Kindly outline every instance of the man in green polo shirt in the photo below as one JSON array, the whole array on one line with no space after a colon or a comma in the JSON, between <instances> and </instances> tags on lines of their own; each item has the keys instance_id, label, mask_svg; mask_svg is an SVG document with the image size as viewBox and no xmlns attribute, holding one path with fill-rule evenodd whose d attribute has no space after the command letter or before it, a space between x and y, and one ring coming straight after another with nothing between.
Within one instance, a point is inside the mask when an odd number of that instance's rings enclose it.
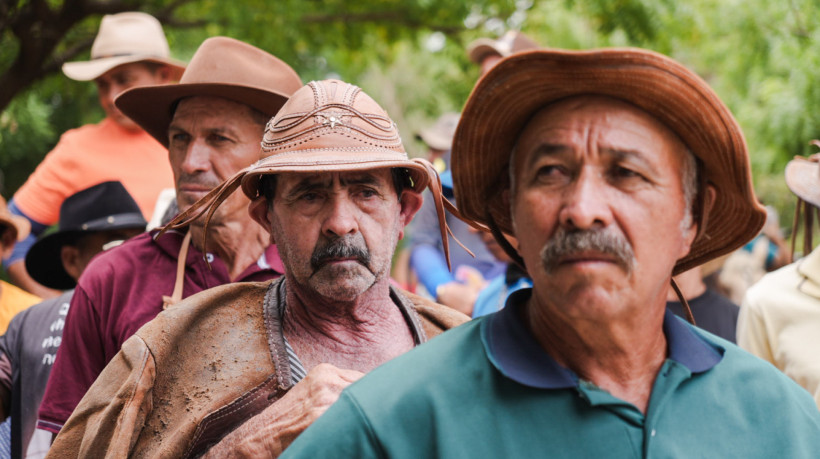
<instances>
[{"instance_id":1,"label":"man in green polo shirt","mask_svg":"<svg viewBox=\"0 0 820 459\"><path fill-rule=\"evenodd\" d=\"M513 293L503 310L457 328L380 367L344 391L338 401L291 445L284 457L790 457L816 457L820 451L820 415L809 395L777 370L726 341L684 322L665 309L665 293L674 275L737 248L757 234L766 216L753 194L745 139L731 113L702 79L678 63L657 53L630 48L579 52L550 49L506 57L478 83L466 105L454 140L452 162L456 198L463 216L489 227L510 256L529 271L534 287ZM514 234L519 245L508 244L502 233Z\"/></svg>"}]
</instances>

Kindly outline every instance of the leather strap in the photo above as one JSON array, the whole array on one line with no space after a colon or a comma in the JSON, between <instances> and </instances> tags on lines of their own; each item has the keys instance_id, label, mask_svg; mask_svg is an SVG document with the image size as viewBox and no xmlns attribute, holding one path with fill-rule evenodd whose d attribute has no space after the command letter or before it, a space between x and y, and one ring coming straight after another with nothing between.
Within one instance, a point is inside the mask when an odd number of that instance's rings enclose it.
<instances>
[{"instance_id":1,"label":"leather strap","mask_svg":"<svg viewBox=\"0 0 820 459\"><path fill-rule=\"evenodd\" d=\"M178 255L176 276L174 289L171 297L163 295L163 310L167 309L168 307L176 304L182 300L184 280L184 274L187 256L192 236L192 232L189 229L183 239L179 254Z\"/></svg>"}]
</instances>

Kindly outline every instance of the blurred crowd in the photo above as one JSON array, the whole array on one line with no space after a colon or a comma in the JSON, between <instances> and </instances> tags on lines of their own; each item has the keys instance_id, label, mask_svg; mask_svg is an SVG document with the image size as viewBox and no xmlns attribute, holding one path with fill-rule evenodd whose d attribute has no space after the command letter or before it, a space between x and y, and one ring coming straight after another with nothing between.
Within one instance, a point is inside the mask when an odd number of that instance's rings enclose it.
<instances>
[{"instance_id":1,"label":"blurred crowd","mask_svg":"<svg viewBox=\"0 0 820 459\"><path fill-rule=\"evenodd\" d=\"M104 16L88 60L64 64L63 73L72 80L96 84L105 119L67 131L17 192L0 201L0 245L7 282L0 280L0 408L0 452L14 457L113 456L278 455L335 400L345 386L373 368L448 329L500 322L500 311L528 293L539 294L539 278L531 273L520 219L506 226L488 204L471 218L463 212L464 190L476 186L466 166L456 165L454 138L468 135L464 113L443 113L414 135L428 148L424 158L408 159L391 118L358 87L334 80L305 85L288 64L253 45L222 36L205 40L188 64L172 58L161 24L148 14L133 12ZM694 324L723 349L735 345L768 362L808 391L820 407L820 358L815 348L820 331L820 251L812 249L813 220L820 207L820 162L816 157L792 160L783 177L799 203L789 238L783 232L777 208L765 206L765 224L737 220L749 236L738 244L713 248L704 263L674 263L675 276L652 298L662 298L668 311ZM477 39L465 50L487 88L514 86L491 72L524 70L527 57L546 49L522 33L513 30L500 37ZM343 303L356 305L351 335L335 335L345 322L328 312ZM331 241L304 249L314 220L329 214L319 231ZM397 430L429 429L446 421L428 413ZM364 198L387 202L381 180L398 196L399 207L389 213ZM499 203L512 200L506 171L492 186ZM709 450L669 449L670 456L709 455ZM398 316L383 317L373 305L395 304ZM333 245L332 238L362 233L348 245ZM344 444L338 455L356 457L363 451ZM296 455L315 458L317 453L299 443ZM698 212L708 215L715 203L704 197ZM346 338L364 346L338 352ZM476 371L476 383L502 384ZM329 400L317 401L318 387L333 393ZM364 170L404 170L385 177ZM710 167L695 150L701 175ZM350 259L368 267L366 271L345 266ZM492 164L478 162L476 167L499 173ZM565 171L555 166L538 181ZM336 194L355 189L344 202ZM648 445L655 429L639 440ZM362 351L369 342L380 352ZM572 370L571 359L557 361ZM335 138L337 125L347 130ZM575 180L585 173L566 173Z\"/></svg>"}]
</instances>

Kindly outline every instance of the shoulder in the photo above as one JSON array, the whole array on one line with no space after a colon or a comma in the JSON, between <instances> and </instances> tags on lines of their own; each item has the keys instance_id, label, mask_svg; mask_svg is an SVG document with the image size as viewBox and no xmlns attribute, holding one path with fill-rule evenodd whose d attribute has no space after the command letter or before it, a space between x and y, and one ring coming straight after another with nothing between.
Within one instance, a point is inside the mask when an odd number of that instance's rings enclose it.
<instances>
[{"instance_id":1,"label":"shoulder","mask_svg":"<svg viewBox=\"0 0 820 459\"><path fill-rule=\"evenodd\" d=\"M407 401L420 401L434 393L454 395L471 391L465 388L464 378L476 381L484 378L473 378L477 374L491 369L480 336L480 326L484 319L480 318L448 331L377 368L349 388L350 395L362 405L363 409L387 406L391 404L401 404ZM434 386L429 383L436 380Z\"/></svg>"},{"instance_id":2,"label":"shoulder","mask_svg":"<svg viewBox=\"0 0 820 459\"><path fill-rule=\"evenodd\" d=\"M398 289L401 295L405 297L412 305L414 309L421 318L425 331L429 337L431 337L469 321L470 317L449 307L440 304L415 294L408 292L404 290Z\"/></svg>"},{"instance_id":3,"label":"shoulder","mask_svg":"<svg viewBox=\"0 0 820 459\"><path fill-rule=\"evenodd\" d=\"M765 275L747 290L746 298L761 298L775 296L780 292L790 289L795 289L803 277L797 270L799 262L795 262Z\"/></svg>"},{"instance_id":4,"label":"shoulder","mask_svg":"<svg viewBox=\"0 0 820 459\"><path fill-rule=\"evenodd\" d=\"M83 285L92 280L102 280L108 282L120 271L124 274L132 275L132 266L143 261L162 256L164 252L153 240L150 233L143 233L132 238L118 246L100 253L93 258L79 280L79 284Z\"/></svg>"},{"instance_id":5,"label":"shoulder","mask_svg":"<svg viewBox=\"0 0 820 459\"><path fill-rule=\"evenodd\" d=\"M780 416L785 423L792 422L796 419L809 423L816 431L820 431L820 414L814 401L807 391L771 364L747 352L736 345L701 330L696 330L701 336L725 350L722 360L714 367L702 375L710 380L708 385L713 387L716 393L720 393L721 402L727 406L734 405L735 409L751 410L762 413L771 413L766 416Z\"/></svg>"},{"instance_id":6,"label":"shoulder","mask_svg":"<svg viewBox=\"0 0 820 459\"><path fill-rule=\"evenodd\" d=\"M239 282L226 284L202 291L191 296L163 311L136 333L149 344L159 340L166 340L170 337L185 335L192 329L204 327L208 324L216 324L223 326L245 320L264 321L263 306L266 294L273 281L266 282Z\"/></svg>"}]
</instances>

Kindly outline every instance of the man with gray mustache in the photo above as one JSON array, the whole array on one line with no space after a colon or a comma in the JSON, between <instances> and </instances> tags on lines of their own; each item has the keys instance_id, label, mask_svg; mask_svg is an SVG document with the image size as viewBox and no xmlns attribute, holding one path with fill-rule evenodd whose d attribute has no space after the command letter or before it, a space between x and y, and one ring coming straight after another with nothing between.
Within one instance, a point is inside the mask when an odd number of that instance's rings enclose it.
<instances>
[{"instance_id":1,"label":"man with gray mustache","mask_svg":"<svg viewBox=\"0 0 820 459\"><path fill-rule=\"evenodd\" d=\"M368 371L447 330L468 320L462 313L393 287L390 276L393 252L407 225L422 205L422 191L428 187L442 218L446 206L434 167L428 161L407 159L397 127L380 106L358 87L336 80L314 81L298 90L267 124L262 139L263 159L240 171L169 223L169 231L196 223L209 235L211 219L238 198L252 200L244 210L255 222L243 231L261 230L278 249L284 268L283 276L273 281L234 283L205 290L165 310L126 341L80 403L54 444L55 457L274 457L333 403L342 389ZM441 218L442 235L449 229Z\"/></svg>"},{"instance_id":2,"label":"man with gray mustache","mask_svg":"<svg viewBox=\"0 0 820 459\"><path fill-rule=\"evenodd\" d=\"M349 457L362 458L529 458L627 458L670 457L816 458L820 449L820 414L808 393L767 363L674 315L665 305L672 276L739 247L756 235L766 216L752 189L748 152L739 124L707 83L683 65L652 51L627 48L578 51L547 49L517 54L500 61L477 83L464 109L454 140L451 160L455 193L462 216L490 227L498 243L531 276L533 287L512 292L504 308L459 327L369 373L344 391L336 403L286 450L283 458Z\"/></svg>"}]
</instances>

